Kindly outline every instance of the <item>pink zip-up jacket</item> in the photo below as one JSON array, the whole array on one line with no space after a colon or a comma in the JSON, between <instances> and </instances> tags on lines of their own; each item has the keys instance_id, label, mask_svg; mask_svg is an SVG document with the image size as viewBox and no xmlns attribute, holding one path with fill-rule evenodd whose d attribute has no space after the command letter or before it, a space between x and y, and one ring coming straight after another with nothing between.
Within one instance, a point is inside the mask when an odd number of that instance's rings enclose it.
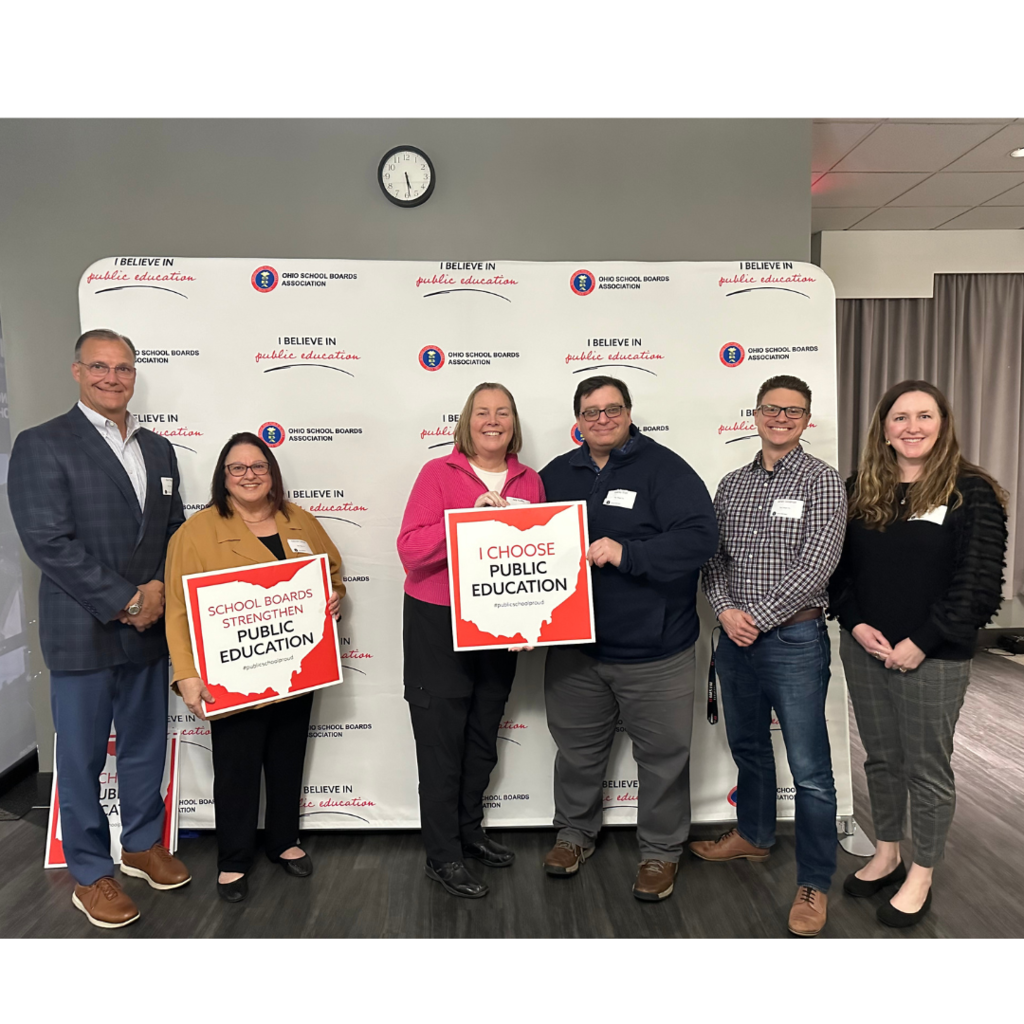
<instances>
[{"instance_id":1,"label":"pink zip-up jacket","mask_svg":"<svg viewBox=\"0 0 1024 1024\"><path fill-rule=\"evenodd\" d=\"M423 466L416 480L407 503L397 544L398 553L407 573L404 588L407 594L426 603L448 606L450 601L444 510L473 507L476 499L488 489L473 470L466 455L455 449L451 454L430 461ZM507 477L501 493L503 497L515 497L534 503L545 502L545 492L539 475L532 469L521 464L513 454L506 457Z\"/></svg>"}]
</instances>

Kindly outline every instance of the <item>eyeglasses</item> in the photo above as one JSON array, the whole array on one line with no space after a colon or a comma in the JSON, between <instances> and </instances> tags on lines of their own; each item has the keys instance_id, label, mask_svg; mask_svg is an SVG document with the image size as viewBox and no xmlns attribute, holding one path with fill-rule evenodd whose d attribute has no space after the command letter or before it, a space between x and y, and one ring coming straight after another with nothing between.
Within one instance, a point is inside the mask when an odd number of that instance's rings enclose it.
<instances>
[{"instance_id":1,"label":"eyeglasses","mask_svg":"<svg viewBox=\"0 0 1024 1024\"><path fill-rule=\"evenodd\" d=\"M760 411L765 417L775 417L781 412L785 413L786 418L794 420L798 419L805 415L808 411L806 408L793 406L791 407L781 407L773 405L762 404L754 411Z\"/></svg>"},{"instance_id":2,"label":"eyeglasses","mask_svg":"<svg viewBox=\"0 0 1024 1024\"><path fill-rule=\"evenodd\" d=\"M79 365L83 366L92 377L99 378L107 376L112 369L116 376L122 379L129 380L135 377L136 373L135 367L122 364L112 367L100 362L90 363L84 363L79 360Z\"/></svg>"},{"instance_id":3,"label":"eyeglasses","mask_svg":"<svg viewBox=\"0 0 1024 1024\"><path fill-rule=\"evenodd\" d=\"M598 420L603 412L609 419L616 419L621 415L625 408L622 404L614 404L601 409L590 408L582 411L581 415L583 419L589 422L593 422Z\"/></svg>"},{"instance_id":4,"label":"eyeglasses","mask_svg":"<svg viewBox=\"0 0 1024 1024\"><path fill-rule=\"evenodd\" d=\"M226 465L225 468L229 475L235 478L240 478L245 476L247 471L251 470L255 476L266 476L270 468L269 463L264 461L260 461L250 465L235 463Z\"/></svg>"}]
</instances>

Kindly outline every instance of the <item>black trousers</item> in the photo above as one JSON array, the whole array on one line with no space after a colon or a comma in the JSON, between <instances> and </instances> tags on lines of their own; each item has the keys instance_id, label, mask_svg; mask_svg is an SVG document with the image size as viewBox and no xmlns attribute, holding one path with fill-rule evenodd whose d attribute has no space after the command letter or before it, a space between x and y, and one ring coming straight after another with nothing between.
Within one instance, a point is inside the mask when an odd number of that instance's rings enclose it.
<instances>
[{"instance_id":1,"label":"black trousers","mask_svg":"<svg viewBox=\"0 0 1024 1024\"><path fill-rule=\"evenodd\" d=\"M264 847L268 858L275 859L283 852L298 843L301 785L313 693L211 721L216 826L219 871L246 873L254 862L262 774L265 780L266 797Z\"/></svg>"},{"instance_id":2,"label":"black trousers","mask_svg":"<svg viewBox=\"0 0 1024 1024\"><path fill-rule=\"evenodd\" d=\"M516 670L517 655L502 651L456 652L452 650L450 608L423 603L406 595L404 616L405 696L409 704L417 754L421 831L428 859L438 864L463 860L462 844L482 839L482 799L497 759L497 733Z\"/></svg>"}]
</instances>

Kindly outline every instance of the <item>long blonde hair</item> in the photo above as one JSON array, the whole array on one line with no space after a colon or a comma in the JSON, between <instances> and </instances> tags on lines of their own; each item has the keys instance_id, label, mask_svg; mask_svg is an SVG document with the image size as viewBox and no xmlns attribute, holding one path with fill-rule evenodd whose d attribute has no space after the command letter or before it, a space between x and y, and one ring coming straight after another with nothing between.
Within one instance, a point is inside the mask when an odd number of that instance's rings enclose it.
<instances>
[{"instance_id":1,"label":"long blonde hair","mask_svg":"<svg viewBox=\"0 0 1024 1024\"><path fill-rule=\"evenodd\" d=\"M951 408L943 393L933 385L923 380L905 380L889 388L876 406L861 454L856 482L850 499L849 519L861 519L867 528L882 530L900 517L920 516L941 505L951 503L954 510L963 502L956 485L957 478L967 475L980 477L990 484L1005 510L1009 496L993 477L980 467L966 460L961 453ZM884 427L886 418L898 398L910 392L923 392L934 400L941 416L939 435L924 464L921 477L908 488L905 506L900 506L898 499L900 473L895 451L885 441Z\"/></svg>"}]
</instances>

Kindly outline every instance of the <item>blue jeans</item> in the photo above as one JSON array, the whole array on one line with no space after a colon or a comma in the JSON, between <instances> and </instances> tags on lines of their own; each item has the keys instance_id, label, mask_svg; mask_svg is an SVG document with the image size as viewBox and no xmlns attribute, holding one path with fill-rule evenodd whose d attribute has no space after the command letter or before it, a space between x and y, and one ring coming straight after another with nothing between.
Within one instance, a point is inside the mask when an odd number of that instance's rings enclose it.
<instances>
[{"instance_id":1,"label":"blue jeans","mask_svg":"<svg viewBox=\"0 0 1024 1024\"><path fill-rule=\"evenodd\" d=\"M779 720L796 791L796 836L797 884L828 892L836 867L837 805L824 707L830 675L830 645L823 617L762 633L752 645L740 648L722 632L716 659L721 686L727 736L738 773L736 797L738 830L743 839L762 849L774 845L777 797L775 764L770 727L773 707Z\"/></svg>"}]
</instances>

